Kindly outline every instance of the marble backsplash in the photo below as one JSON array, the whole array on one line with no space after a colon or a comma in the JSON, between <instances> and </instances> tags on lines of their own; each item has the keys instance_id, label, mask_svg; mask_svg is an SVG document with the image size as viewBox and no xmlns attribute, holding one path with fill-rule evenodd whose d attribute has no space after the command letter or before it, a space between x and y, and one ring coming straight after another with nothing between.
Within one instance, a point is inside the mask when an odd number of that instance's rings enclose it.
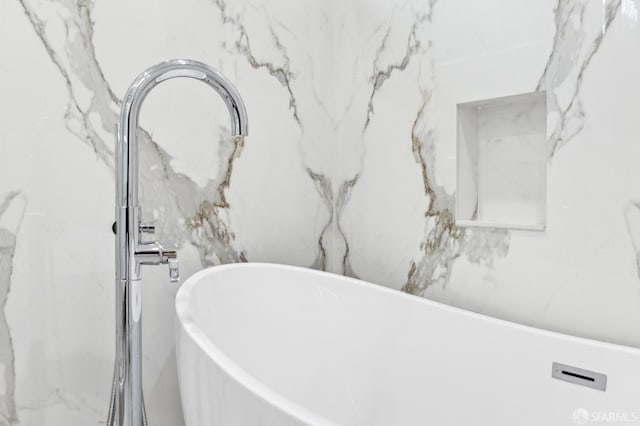
<instances>
[{"instance_id":1,"label":"marble backsplash","mask_svg":"<svg viewBox=\"0 0 640 426\"><path fill-rule=\"evenodd\" d=\"M226 110L214 93L195 82L169 81L149 96L142 113L141 177L144 218L156 221L160 237L178 240L184 278L205 266L238 261L264 261L300 265L345 274L482 313L542 328L640 347L640 249L640 175L634 95L640 93L640 49L639 0L383 1L188 0L183 2L56 0L13 0L0 3L0 107L0 304L0 425L104 424L113 362L113 237L114 181L113 128L123 93L138 72L162 60L184 56L212 64L236 83L249 109L251 134L244 142L228 137ZM456 151L456 104L537 91L547 92L547 152L546 231L540 232L457 227L455 223ZM144 346L145 390L151 425L181 425L173 346L173 287L162 267L144 271Z\"/></svg>"}]
</instances>

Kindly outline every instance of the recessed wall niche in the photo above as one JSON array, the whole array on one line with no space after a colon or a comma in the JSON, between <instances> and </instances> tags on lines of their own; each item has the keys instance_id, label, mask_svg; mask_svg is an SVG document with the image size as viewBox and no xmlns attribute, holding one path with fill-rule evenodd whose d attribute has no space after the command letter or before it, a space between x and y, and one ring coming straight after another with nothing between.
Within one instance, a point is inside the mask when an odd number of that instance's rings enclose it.
<instances>
[{"instance_id":1,"label":"recessed wall niche","mask_svg":"<svg viewBox=\"0 0 640 426\"><path fill-rule=\"evenodd\" d=\"M460 226L473 226L539 230L544 230L546 222L546 91L457 104L457 167L456 224Z\"/></svg>"}]
</instances>

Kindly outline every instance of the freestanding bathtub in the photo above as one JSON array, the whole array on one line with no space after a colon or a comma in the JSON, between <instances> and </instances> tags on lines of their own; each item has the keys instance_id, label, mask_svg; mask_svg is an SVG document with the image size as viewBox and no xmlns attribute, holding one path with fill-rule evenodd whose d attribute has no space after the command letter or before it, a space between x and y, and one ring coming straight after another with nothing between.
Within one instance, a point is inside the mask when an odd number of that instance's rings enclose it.
<instances>
[{"instance_id":1,"label":"freestanding bathtub","mask_svg":"<svg viewBox=\"0 0 640 426\"><path fill-rule=\"evenodd\" d=\"M484 316L342 276L289 266L250 263L214 267L195 274L186 281L177 294L177 355L182 402L187 426L333 425L538 426L640 422L640 350L548 332ZM561 379L552 378L553 368ZM606 385L606 390L594 389Z\"/></svg>"}]
</instances>

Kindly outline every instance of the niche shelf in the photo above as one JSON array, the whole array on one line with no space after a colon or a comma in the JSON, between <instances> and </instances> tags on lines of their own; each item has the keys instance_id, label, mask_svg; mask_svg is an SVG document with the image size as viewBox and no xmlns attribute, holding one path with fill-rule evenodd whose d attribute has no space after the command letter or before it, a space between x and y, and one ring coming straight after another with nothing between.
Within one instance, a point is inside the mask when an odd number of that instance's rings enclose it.
<instances>
[{"instance_id":1,"label":"niche shelf","mask_svg":"<svg viewBox=\"0 0 640 426\"><path fill-rule=\"evenodd\" d=\"M507 228L543 231L546 224L546 177L547 167L546 144L546 91L511 96L457 104L457 166L456 225L461 226Z\"/></svg>"}]
</instances>

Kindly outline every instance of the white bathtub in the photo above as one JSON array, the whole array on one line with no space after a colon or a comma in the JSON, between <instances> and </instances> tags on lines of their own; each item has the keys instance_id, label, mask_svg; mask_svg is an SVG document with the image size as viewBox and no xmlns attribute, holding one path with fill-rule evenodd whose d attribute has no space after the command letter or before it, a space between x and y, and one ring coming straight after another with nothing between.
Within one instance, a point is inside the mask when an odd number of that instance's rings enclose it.
<instances>
[{"instance_id":1,"label":"white bathtub","mask_svg":"<svg viewBox=\"0 0 640 426\"><path fill-rule=\"evenodd\" d=\"M600 424L618 424L635 419L640 423L640 350L572 337L506 322L340 276L296 267L250 263L216 267L199 272L187 280L178 292L176 303L178 368L186 426L205 425L355 425L378 426L408 425L461 426L479 425L496 426ZM552 378L553 361L605 374L607 378L606 392Z\"/></svg>"}]
</instances>

